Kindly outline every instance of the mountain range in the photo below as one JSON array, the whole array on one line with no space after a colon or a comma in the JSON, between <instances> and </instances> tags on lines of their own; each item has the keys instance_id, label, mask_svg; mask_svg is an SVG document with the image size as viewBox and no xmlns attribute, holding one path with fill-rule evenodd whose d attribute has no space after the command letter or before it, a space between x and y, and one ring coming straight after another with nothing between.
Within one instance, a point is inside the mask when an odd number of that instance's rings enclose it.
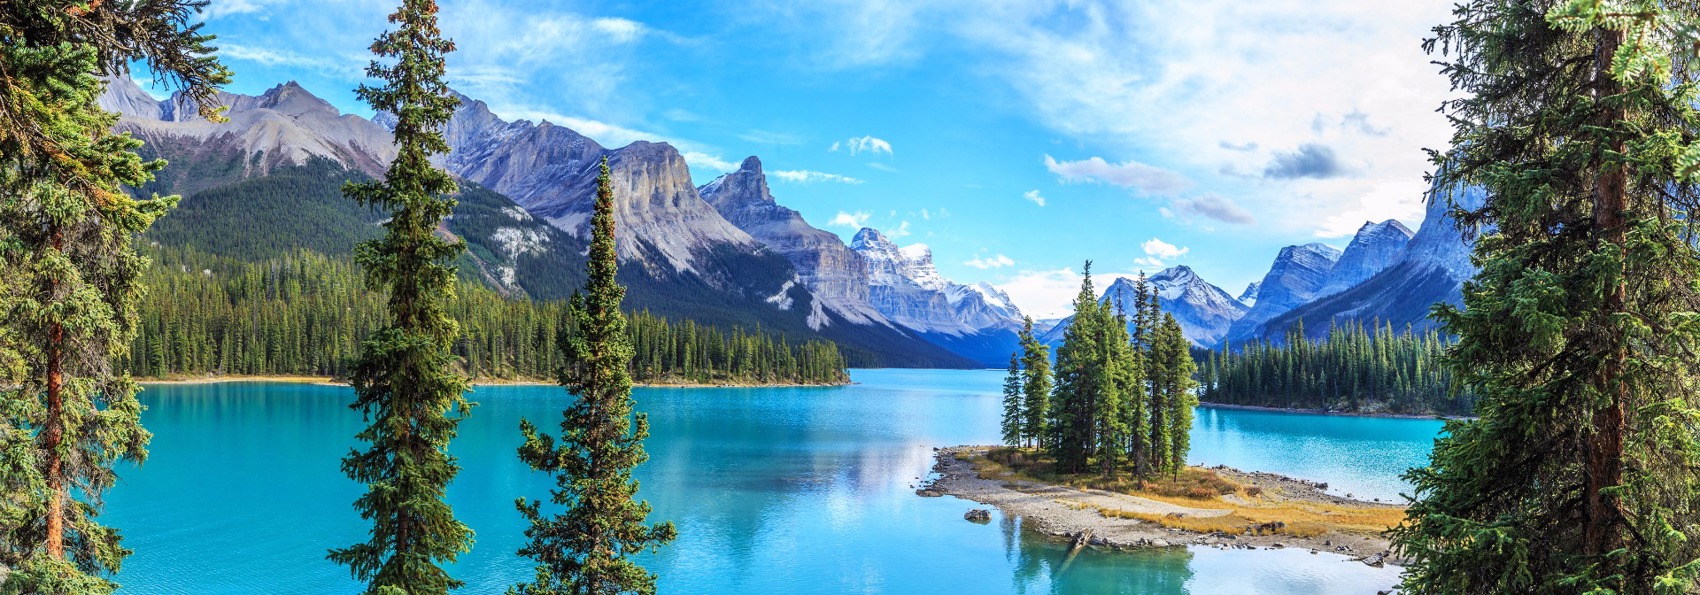
<instances>
[{"instance_id":1,"label":"mountain range","mask_svg":"<svg viewBox=\"0 0 1700 595\"><path fill-rule=\"evenodd\" d=\"M459 204L440 232L463 240L469 248L458 264L463 277L515 297L562 299L582 284L585 238L600 162L606 157L615 189L622 282L629 287L627 307L706 324L833 340L857 366L970 367L1001 364L1013 347L1021 313L997 290L953 283L939 276L924 246L898 248L871 229L857 236L881 239L849 246L773 200L758 158L701 188L695 187L681 153L666 143L640 142L611 150L572 130L546 122L506 121L494 115L482 101L461 96L462 103L444 131L452 150L438 162L461 181ZM377 235L380 216L340 196L341 183L380 176L394 155L387 113L370 119L343 113L292 81L255 96L221 94L228 122L205 121L179 96L157 101L128 79L115 79L100 103L121 116L117 127L145 141L144 156L166 158L172 165L138 191L182 194L185 200L148 233L150 241L220 258L257 261L300 249L346 256L356 241Z\"/></svg>"},{"instance_id":2,"label":"mountain range","mask_svg":"<svg viewBox=\"0 0 1700 595\"><path fill-rule=\"evenodd\" d=\"M585 239L600 163L607 159L616 193L617 240L629 307L706 324L835 341L857 366L1001 367L1016 343L1023 315L1004 292L988 284L961 284L940 275L926 244L900 246L876 229L862 228L848 244L777 202L758 156L746 158L737 169L698 187L680 151L666 143L636 142L612 150L569 128L545 122L503 120L476 98L458 96L462 103L444 130L451 150L437 162L462 182L458 206L440 232L464 240L469 251L457 263L463 277L514 297L561 300L581 284ZM114 79L101 104L121 116L117 127L145 141L144 156L166 158L172 164L138 192L181 193L184 202L146 234L151 241L220 258L262 260L300 249L346 257L355 242L377 235L380 215L342 197L341 183L380 176L394 156L388 113L371 119L345 114L292 81L257 95L221 94L228 122L207 122L180 96L157 100L128 79ZM1459 302L1462 281L1473 274L1466 245L1441 205L1434 205L1415 235L1399 221L1366 222L1344 251L1316 243L1283 248L1264 277L1235 298L1185 266L1171 267L1148 278L1164 309L1176 316L1189 340L1202 348L1282 337L1302 320L1308 336L1324 335L1329 325L1354 320L1426 327L1428 306L1438 301ZM1119 278L1106 288L1102 299L1131 302L1133 283ZM1042 339L1055 344L1069 324L1067 319L1038 323Z\"/></svg>"}]
</instances>

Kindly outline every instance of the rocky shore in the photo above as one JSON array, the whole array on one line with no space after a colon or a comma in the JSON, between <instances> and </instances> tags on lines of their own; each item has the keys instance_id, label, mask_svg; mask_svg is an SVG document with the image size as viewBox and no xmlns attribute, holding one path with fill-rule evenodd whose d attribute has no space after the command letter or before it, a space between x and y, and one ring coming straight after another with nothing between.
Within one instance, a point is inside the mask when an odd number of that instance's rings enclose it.
<instances>
[{"instance_id":1,"label":"rocky shore","mask_svg":"<svg viewBox=\"0 0 1700 595\"><path fill-rule=\"evenodd\" d=\"M1122 550L1157 547L1203 546L1224 549L1262 549L1299 548L1342 555L1373 566L1397 563L1390 553L1388 540L1380 534L1330 530L1312 537L1283 533L1284 525L1274 522L1246 527L1243 534L1193 532L1144 520L1104 514L1109 511L1170 517L1219 518L1232 514L1233 510L1211 506L1233 505L1239 497L1233 494L1194 507L1108 491L1042 484L1029 481L982 478L969 458L985 455L994 446L963 446L935 449L934 479L921 485L916 494L925 497L954 496L1000 509L1006 514L1020 517L1025 527L1080 547L1097 547ZM1368 507L1394 506L1346 499L1326 493L1326 485L1268 473L1248 473L1223 467L1214 469L1219 474L1240 484L1261 488L1263 499Z\"/></svg>"}]
</instances>

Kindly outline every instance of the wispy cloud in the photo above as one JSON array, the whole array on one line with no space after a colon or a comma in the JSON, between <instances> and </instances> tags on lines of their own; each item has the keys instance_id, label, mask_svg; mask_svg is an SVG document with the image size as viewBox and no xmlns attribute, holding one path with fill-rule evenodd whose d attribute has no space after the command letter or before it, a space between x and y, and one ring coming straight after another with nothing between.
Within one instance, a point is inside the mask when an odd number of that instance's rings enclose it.
<instances>
[{"instance_id":1,"label":"wispy cloud","mask_svg":"<svg viewBox=\"0 0 1700 595\"><path fill-rule=\"evenodd\" d=\"M833 226L859 230L865 227L872 214L866 212L852 212L839 211L829 224Z\"/></svg>"},{"instance_id":2,"label":"wispy cloud","mask_svg":"<svg viewBox=\"0 0 1700 595\"><path fill-rule=\"evenodd\" d=\"M750 130L738 135L740 139L759 144L780 145L800 145L804 143L804 139L798 135L792 133L776 132L761 130Z\"/></svg>"},{"instance_id":3,"label":"wispy cloud","mask_svg":"<svg viewBox=\"0 0 1700 595\"><path fill-rule=\"evenodd\" d=\"M1242 225L1251 225L1256 223L1256 218L1248 211L1230 199L1214 194L1204 194L1196 197L1174 201L1166 214L1177 214L1185 216L1198 216L1226 223Z\"/></svg>"},{"instance_id":4,"label":"wispy cloud","mask_svg":"<svg viewBox=\"0 0 1700 595\"><path fill-rule=\"evenodd\" d=\"M863 180L843 175L809 170L770 170L765 173L770 177L788 182L801 183L829 182L851 184L862 184Z\"/></svg>"},{"instance_id":5,"label":"wispy cloud","mask_svg":"<svg viewBox=\"0 0 1700 595\"><path fill-rule=\"evenodd\" d=\"M724 173L734 171L739 168L739 164L723 159L716 155L693 151L689 151L681 153L687 163L694 169L699 168L717 173Z\"/></svg>"},{"instance_id":6,"label":"wispy cloud","mask_svg":"<svg viewBox=\"0 0 1700 595\"><path fill-rule=\"evenodd\" d=\"M888 156L893 155L893 150L891 145L888 141L871 136L852 137L845 141L836 141L829 148L829 152L836 152L842 149L847 149L852 156L865 152L874 155L884 154Z\"/></svg>"},{"instance_id":7,"label":"wispy cloud","mask_svg":"<svg viewBox=\"0 0 1700 595\"><path fill-rule=\"evenodd\" d=\"M348 56L344 59L334 59L306 55L286 50L278 50L226 43L220 46L219 57L238 62L249 62L266 66L309 69L338 80L351 81L361 80L365 77L364 70L369 60L368 56Z\"/></svg>"},{"instance_id":8,"label":"wispy cloud","mask_svg":"<svg viewBox=\"0 0 1700 595\"><path fill-rule=\"evenodd\" d=\"M1119 164L1112 164L1097 156L1078 161L1059 161L1047 154L1044 159L1045 167L1064 182L1082 182L1105 183L1151 195L1170 195L1187 190L1192 184L1185 176L1173 171L1129 160Z\"/></svg>"},{"instance_id":9,"label":"wispy cloud","mask_svg":"<svg viewBox=\"0 0 1700 595\"><path fill-rule=\"evenodd\" d=\"M1022 195L1025 199L1036 204L1041 207L1046 206L1047 202L1046 197L1042 196L1039 190L1035 189L1026 192Z\"/></svg>"},{"instance_id":10,"label":"wispy cloud","mask_svg":"<svg viewBox=\"0 0 1700 595\"><path fill-rule=\"evenodd\" d=\"M983 256L975 258L965 262L964 264L971 267L984 270L1013 266L1016 261L1003 254L1000 253L992 256Z\"/></svg>"}]
</instances>

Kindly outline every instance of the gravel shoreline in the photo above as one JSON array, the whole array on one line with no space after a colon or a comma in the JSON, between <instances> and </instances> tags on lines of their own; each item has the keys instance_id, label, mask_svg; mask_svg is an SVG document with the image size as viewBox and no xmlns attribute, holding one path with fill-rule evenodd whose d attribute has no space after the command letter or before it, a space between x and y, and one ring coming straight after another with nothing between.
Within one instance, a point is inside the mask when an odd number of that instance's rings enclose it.
<instances>
[{"instance_id":1,"label":"gravel shoreline","mask_svg":"<svg viewBox=\"0 0 1700 595\"><path fill-rule=\"evenodd\" d=\"M961 457L984 455L992 446L960 446L935 449L934 479L921 485L916 494L925 497L949 495L1001 509L1005 514L1021 517L1024 526L1061 541L1118 550L1164 547L1202 546L1223 549L1261 549L1304 548L1316 553L1336 553L1375 566L1397 562L1388 551L1389 543L1385 537L1333 530L1311 538L1287 534L1235 535L1198 533L1139 520L1102 516L1100 509L1134 511L1153 514L1210 517L1230 514L1229 510L1196 508L1112 492L1041 484L1032 482L981 478L971 463ZM1394 505L1358 501L1328 494L1322 484L1263 472L1248 473L1220 466L1215 472L1242 484L1261 487L1266 497L1320 503L1370 507Z\"/></svg>"}]
</instances>

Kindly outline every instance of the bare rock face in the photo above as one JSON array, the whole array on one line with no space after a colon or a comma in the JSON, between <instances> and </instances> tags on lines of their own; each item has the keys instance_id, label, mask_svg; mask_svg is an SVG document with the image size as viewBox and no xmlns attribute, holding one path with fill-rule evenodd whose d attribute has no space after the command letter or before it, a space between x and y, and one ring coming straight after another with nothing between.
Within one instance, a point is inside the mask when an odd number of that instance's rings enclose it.
<instances>
[{"instance_id":1,"label":"bare rock face","mask_svg":"<svg viewBox=\"0 0 1700 595\"><path fill-rule=\"evenodd\" d=\"M730 282L737 272L713 262L715 253L759 253L761 244L729 222L698 195L682 155L670 145L640 141L613 151L574 131L545 122L505 121L492 114L485 103L462 96L462 104L445 131L451 147L443 165L452 173L500 192L558 229L586 238L601 157L607 156L615 188L618 248L622 259L639 262L655 275L694 274L717 284Z\"/></svg>"},{"instance_id":2,"label":"bare rock face","mask_svg":"<svg viewBox=\"0 0 1700 595\"><path fill-rule=\"evenodd\" d=\"M1315 299L1327 281L1330 273L1342 254L1338 249L1319 243L1297 246L1288 246L1280 251L1270 270L1260 283L1256 303L1244 315L1231 326L1225 339L1234 344L1259 336L1260 326L1268 320Z\"/></svg>"},{"instance_id":3,"label":"bare rock face","mask_svg":"<svg viewBox=\"0 0 1700 595\"><path fill-rule=\"evenodd\" d=\"M1478 186L1437 193L1439 200L1431 200L1423 223L1389 266L1359 283L1333 294L1326 295L1269 320L1261 332L1265 338L1279 338L1303 320L1306 336L1314 339L1324 337L1332 325L1357 322L1387 326L1401 332L1407 325L1419 332L1435 327L1435 322L1429 316L1432 306L1438 303L1462 304L1462 285L1478 271L1470 261L1472 237L1459 227L1450 215L1448 199L1467 209L1479 208L1485 202L1485 192Z\"/></svg>"},{"instance_id":4,"label":"bare rock face","mask_svg":"<svg viewBox=\"0 0 1700 595\"><path fill-rule=\"evenodd\" d=\"M1328 282L1317 293L1323 296L1334 294L1361 283L1395 263L1412 236L1412 232L1395 218L1380 223L1366 222L1359 230L1329 274Z\"/></svg>"},{"instance_id":5,"label":"bare rock face","mask_svg":"<svg viewBox=\"0 0 1700 595\"><path fill-rule=\"evenodd\" d=\"M937 272L930 249L924 243L900 248L877 230L865 227L854 238L850 246L867 261L871 303L876 309L898 324L920 331L958 337L992 331L1011 331L1021 326L1021 315L1004 294L989 286L970 286L950 282Z\"/></svg>"},{"instance_id":6,"label":"bare rock face","mask_svg":"<svg viewBox=\"0 0 1700 595\"><path fill-rule=\"evenodd\" d=\"M744 160L738 170L724 175L698 188L698 192L721 216L772 250L786 257L797 270L800 281L830 309L854 324L890 324L869 302L868 267L861 255L847 247L837 235L809 225L798 212L778 204L772 195L759 158L752 156Z\"/></svg>"},{"instance_id":7,"label":"bare rock face","mask_svg":"<svg viewBox=\"0 0 1700 595\"><path fill-rule=\"evenodd\" d=\"M212 123L200 117L197 108L179 94L163 101L156 101L126 76L109 80L109 88L99 101L101 107L121 114L116 130L129 132L156 148L164 148L181 160L202 167L183 189L191 191L264 174L281 165L302 165L315 158L329 159L353 170L379 176L396 154L389 130L359 116L342 114L333 106L291 81L256 96L220 93L219 102L228 107L226 123ZM203 162L228 162L232 154L241 156L237 162L216 170Z\"/></svg>"}]
</instances>

